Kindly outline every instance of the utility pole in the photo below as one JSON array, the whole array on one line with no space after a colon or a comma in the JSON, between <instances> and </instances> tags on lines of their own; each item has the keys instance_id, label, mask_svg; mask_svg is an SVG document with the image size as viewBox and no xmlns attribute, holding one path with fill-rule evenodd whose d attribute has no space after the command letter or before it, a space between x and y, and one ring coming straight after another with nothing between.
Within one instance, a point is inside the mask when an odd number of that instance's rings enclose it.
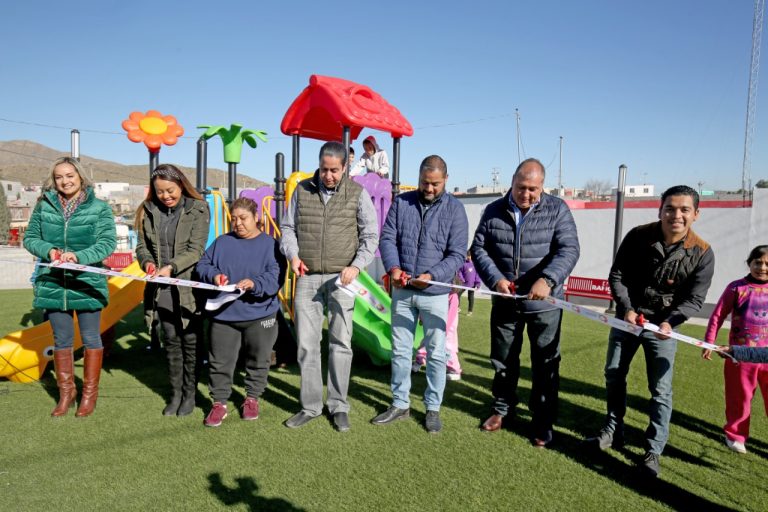
<instances>
[{"instance_id":1,"label":"utility pole","mask_svg":"<svg viewBox=\"0 0 768 512\"><path fill-rule=\"evenodd\" d=\"M698 184L698 192L700 196L702 193L702 186L706 183L702 181L700 181L696 184Z\"/></svg>"},{"instance_id":2,"label":"utility pole","mask_svg":"<svg viewBox=\"0 0 768 512\"><path fill-rule=\"evenodd\" d=\"M558 195L561 195L563 186L562 183L562 164L563 142L563 136L560 136L559 155L559 163L558 186Z\"/></svg>"},{"instance_id":3,"label":"utility pole","mask_svg":"<svg viewBox=\"0 0 768 512\"><path fill-rule=\"evenodd\" d=\"M500 174L500 168L498 167L494 167L491 174L492 176L493 192L496 192L499 181L498 178Z\"/></svg>"},{"instance_id":4,"label":"utility pole","mask_svg":"<svg viewBox=\"0 0 768 512\"><path fill-rule=\"evenodd\" d=\"M617 194L615 224L613 248L613 259L614 261L620 244L623 227L624 197L624 191L626 183L627 165L621 164L619 168ZM615 311L613 298L610 300L608 309L606 309L606 313L614 313Z\"/></svg>"},{"instance_id":5,"label":"utility pole","mask_svg":"<svg viewBox=\"0 0 768 512\"><path fill-rule=\"evenodd\" d=\"M520 126L520 118L519 111L516 107L515 111L516 121L517 148L518 156L518 164L520 164L522 160L521 159L521 149Z\"/></svg>"},{"instance_id":6,"label":"utility pole","mask_svg":"<svg viewBox=\"0 0 768 512\"><path fill-rule=\"evenodd\" d=\"M763 20L765 4L765 0L754 0L754 9L750 73L748 86L747 113L745 127L745 136L742 171L742 182L741 186L743 202L743 206L746 206L746 201L748 196L747 187L749 182L751 182L751 149L752 141L755 130L756 103L760 53Z\"/></svg>"}]
</instances>

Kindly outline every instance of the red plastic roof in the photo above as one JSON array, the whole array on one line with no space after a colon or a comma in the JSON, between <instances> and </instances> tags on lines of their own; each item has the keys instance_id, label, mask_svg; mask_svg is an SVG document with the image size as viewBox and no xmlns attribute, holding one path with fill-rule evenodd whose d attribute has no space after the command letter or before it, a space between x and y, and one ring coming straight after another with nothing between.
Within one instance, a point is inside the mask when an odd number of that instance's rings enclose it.
<instances>
[{"instance_id":1,"label":"red plastic roof","mask_svg":"<svg viewBox=\"0 0 768 512\"><path fill-rule=\"evenodd\" d=\"M287 135L295 135L328 141L342 141L343 125L351 128L351 140L355 140L363 128L370 128L388 132L394 137L410 136L414 133L412 126L398 110L377 93L368 87L343 79L317 75L311 75L308 85L290 106L281 123L281 131Z\"/></svg>"}]
</instances>

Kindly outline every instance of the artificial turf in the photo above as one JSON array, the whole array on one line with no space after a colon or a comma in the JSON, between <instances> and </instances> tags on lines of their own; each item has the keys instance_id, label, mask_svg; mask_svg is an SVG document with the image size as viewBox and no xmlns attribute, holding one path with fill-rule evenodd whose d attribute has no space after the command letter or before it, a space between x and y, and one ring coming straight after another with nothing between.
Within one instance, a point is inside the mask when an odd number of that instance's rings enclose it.
<instances>
[{"instance_id":1,"label":"artificial turf","mask_svg":"<svg viewBox=\"0 0 768 512\"><path fill-rule=\"evenodd\" d=\"M724 419L722 362L701 360L698 349L680 345L677 356L670 441L662 457L662 477L651 482L638 476L633 463L642 456L648 394L642 352L637 353L628 382L627 449L595 455L581 441L601 428L605 408L603 376L607 328L567 313L563 323L560 415L551 449L536 449L529 442L530 417L526 403L531 382L528 349L524 349L516 420L510 428L489 435L478 428L488 411L492 370L488 361L489 301L477 300L474 316L461 315L459 328L463 379L447 383L442 412L444 431L432 436L423 430L424 409L419 398L425 385L423 372L413 377L412 420L385 426L370 425L369 420L390 404L389 368L370 365L364 353L356 353L350 388L352 431L337 434L324 416L295 431L283 427L282 422L298 410L299 371L295 365L270 372L269 386L261 401L261 417L255 422L240 421L238 407L244 398L242 372L236 380L228 417L220 428L205 428L201 422L210 405L205 377L199 386L198 407L189 418L162 417L161 412L168 391L164 356L148 353L140 310L135 310L117 326L117 342L103 372L98 405L93 416L83 419L49 417L58 395L50 369L39 383L23 384L0 381L0 439L4 440L0 464L0 503L3 510L477 510L765 510L768 499L768 426L760 398L755 398L749 454L737 455L724 446L721 427ZM5 310L0 321L0 334L41 319L30 310L31 291L2 291L0 297ZM701 337L702 327L685 327L683 332ZM79 387L82 370L80 362L75 367Z\"/></svg>"}]
</instances>

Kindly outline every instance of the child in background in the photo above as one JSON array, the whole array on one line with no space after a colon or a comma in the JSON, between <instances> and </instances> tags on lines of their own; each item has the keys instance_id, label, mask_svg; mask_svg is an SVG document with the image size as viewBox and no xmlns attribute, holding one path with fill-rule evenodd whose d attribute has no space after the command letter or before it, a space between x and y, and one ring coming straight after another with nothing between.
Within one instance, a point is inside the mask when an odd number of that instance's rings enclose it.
<instances>
[{"instance_id":1,"label":"child in background","mask_svg":"<svg viewBox=\"0 0 768 512\"><path fill-rule=\"evenodd\" d=\"M452 288L448 298L449 302L446 323L446 349L448 353L448 359L446 363L446 378L453 381L460 380L462 371L458 356L459 345L458 336L459 293L457 289ZM418 373L426 360L426 349L422 343L419 348L414 362L412 368L413 373ZM457 274L454 279L454 284L458 284L459 279Z\"/></svg>"},{"instance_id":2,"label":"child in background","mask_svg":"<svg viewBox=\"0 0 768 512\"><path fill-rule=\"evenodd\" d=\"M458 272L457 276L459 280L459 284L466 287L470 287L475 289L479 289L482 283L480 278L476 271L471 258L471 255L468 251L465 262ZM468 291L467 300L468 298L468 305L467 316L471 316L473 312L474 302L474 291ZM460 291L459 296L462 295Z\"/></svg>"},{"instance_id":3,"label":"child in background","mask_svg":"<svg viewBox=\"0 0 768 512\"><path fill-rule=\"evenodd\" d=\"M714 343L723 321L731 314L731 328L728 342L732 346L759 347L768 346L768 245L759 245L751 251L747 260L750 273L743 278L732 282L725 289L714 310L707 326L705 341ZM760 385L768 413L768 402L765 397L768 392L768 364L758 363L744 363L738 364L726 359L724 369L726 409L726 423L724 427L726 445L732 450L739 453L746 453L745 444L749 435L751 403L756 387ZM703 350L702 358L711 359L711 350Z\"/></svg>"},{"instance_id":4,"label":"child in background","mask_svg":"<svg viewBox=\"0 0 768 512\"><path fill-rule=\"evenodd\" d=\"M390 166L387 153L379 148L377 141L374 136L369 136L364 139L363 144L364 151L360 158L355 165L349 164L349 176L355 176L364 175L369 172L374 172L380 176L385 178L389 178L389 170Z\"/></svg>"}]
</instances>

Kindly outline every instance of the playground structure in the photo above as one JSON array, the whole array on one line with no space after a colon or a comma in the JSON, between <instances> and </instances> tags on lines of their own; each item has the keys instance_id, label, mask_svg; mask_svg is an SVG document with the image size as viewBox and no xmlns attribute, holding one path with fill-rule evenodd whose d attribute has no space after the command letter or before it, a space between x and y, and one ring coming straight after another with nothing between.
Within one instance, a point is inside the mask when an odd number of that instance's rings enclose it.
<instances>
[{"instance_id":1,"label":"playground structure","mask_svg":"<svg viewBox=\"0 0 768 512\"><path fill-rule=\"evenodd\" d=\"M240 196L249 197L257 202L263 230L272 236L279 237L282 214L297 184L313 174L299 171L300 137L307 137L327 141L341 141L346 148L366 128L389 132L393 139L392 181L373 175L352 177L369 192L377 212L380 230L392 199L400 190L399 173L400 139L413 134L413 128L400 112L367 86L336 78L312 75L308 85L290 106L281 124L281 130L292 138L292 174L284 178L284 154L276 154L275 186L241 191ZM232 124L229 130L221 126L198 126L207 130L198 140L196 177L198 189L205 193L211 214L208 246L218 236L229 231L229 211L222 193L206 187L207 161L207 140L216 135L221 136L225 147L225 160L229 166L229 203L234 200L236 191L236 166L240 158L240 149L244 141L255 149L257 138L266 143L266 132L242 129L242 125ZM362 269L358 279L371 299L356 298L353 332L353 344L367 353L374 364L388 364L391 355L390 296ZM52 358L53 346L52 332L48 321L34 327L8 334L0 340L0 376L16 382L31 382L39 379ZM159 164L159 152L162 144L173 145L184 130L173 116L164 116L151 109L145 113L134 112L122 124L132 142L144 142L149 151L149 173ZM126 278L114 277L109 279L110 300L102 315L101 324L102 333L112 328L142 301L144 282ZM279 295L284 312L293 320L293 293L296 277L290 272ZM72 156L79 159L79 132L72 130ZM137 275L144 274L135 261L123 271ZM423 335L419 326L414 342L417 347ZM75 340L75 349L83 345L78 334Z\"/></svg>"}]
</instances>

